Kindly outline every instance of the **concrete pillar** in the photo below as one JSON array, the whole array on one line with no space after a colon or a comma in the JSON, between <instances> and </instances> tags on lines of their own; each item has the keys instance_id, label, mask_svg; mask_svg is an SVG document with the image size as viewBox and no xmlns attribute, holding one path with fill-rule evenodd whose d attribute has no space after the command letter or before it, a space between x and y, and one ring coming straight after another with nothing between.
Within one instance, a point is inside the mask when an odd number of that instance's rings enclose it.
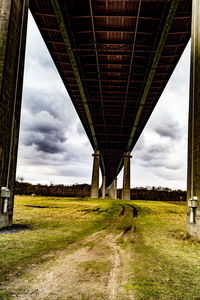
<instances>
[{"instance_id":1,"label":"concrete pillar","mask_svg":"<svg viewBox=\"0 0 200 300\"><path fill-rule=\"evenodd\" d=\"M102 189L102 198L105 199L106 187L106 176L103 176L103 180Z\"/></svg>"},{"instance_id":2,"label":"concrete pillar","mask_svg":"<svg viewBox=\"0 0 200 300\"><path fill-rule=\"evenodd\" d=\"M89 197L94 198L98 198L99 196L99 172L100 158L100 154L98 150L97 149L93 155L94 158L93 163L92 181L91 186L91 196Z\"/></svg>"},{"instance_id":3,"label":"concrete pillar","mask_svg":"<svg viewBox=\"0 0 200 300\"><path fill-rule=\"evenodd\" d=\"M16 0L1 0L0 3L0 191L2 187L8 187L11 191L11 195L8 202L8 212L4 213L2 212L3 200L0 196L0 228L4 226L11 225L12 221L13 211L14 185L16 172L16 166L20 119L21 105L21 101L23 77L25 49L28 11L28 1Z\"/></svg>"},{"instance_id":4,"label":"concrete pillar","mask_svg":"<svg viewBox=\"0 0 200 300\"><path fill-rule=\"evenodd\" d=\"M187 215L187 232L192 236L200 240L200 83L199 85L200 79L200 0L193 0L192 5L192 18L191 41L191 58L190 81L190 98L189 111L188 146L188 167L187 190L187 198L188 202Z\"/></svg>"},{"instance_id":5,"label":"concrete pillar","mask_svg":"<svg viewBox=\"0 0 200 300\"><path fill-rule=\"evenodd\" d=\"M122 199L126 200L130 200L130 159L131 157L130 152L126 152L124 155L124 169L123 184L122 195Z\"/></svg>"},{"instance_id":6,"label":"concrete pillar","mask_svg":"<svg viewBox=\"0 0 200 300\"><path fill-rule=\"evenodd\" d=\"M113 199L117 199L117 178L113 179L113 180L110 186L109 187L108 192L109 196Z\"/></svg>"},{"instance_id":7,"label":"concrete pillar","mask_svg":"<svg viewBox=\"0 0 200 300\"><path fill-rule=\"evenodd\" d=\"M114 199L117 199L117 176L114 180Z\"/></svg>"},{"instance_id":8,"label":"concrete pillar","mask_svg":"<svg viewBox=\"0 0 200 300\"><path fill-rule=\"evenodd\" d=\"M108 190L109 196L113 199L117 199L115 198L116 196L115 185L115 181L114 179Z\"/></svg>"}]
</instances>

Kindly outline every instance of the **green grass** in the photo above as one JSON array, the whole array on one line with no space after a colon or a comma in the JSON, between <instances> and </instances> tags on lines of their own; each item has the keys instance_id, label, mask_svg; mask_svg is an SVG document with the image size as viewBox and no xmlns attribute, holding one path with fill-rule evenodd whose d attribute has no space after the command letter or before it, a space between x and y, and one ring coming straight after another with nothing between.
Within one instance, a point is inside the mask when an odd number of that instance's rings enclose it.
<instances>
[{"instance_id":1,"label":"green grass","mask_svg":"<svg viewBox=\"0 0 200 300\"><path fill-rule=\"evenodd\" d=\"M119 207L112 201L101 201L89 200L64 198L26 197L15 197L14 224L28 224L31 229L13 234L5 235L0 235L0 276L1 280L8 279L11 273L16 275L21 273L26 267L32 263L39 263L43 262L49 258L48 253L56 250L67 249L69 245L73 245L94 232L101 230L109 225L109 223L118 211ZM97 211L95 210L101 208Z\"/></svg>"},{"instance_id":2,"label":"green grass","mask_svg":"<svg viewBox=\"0 0 200 300\"><path fill-rule=\"evenodd\" d=\"M164 202L135 201L134 203L140 208L141 212L138 217L135 224L137 232L135 241L132 249L131 274L130 278L125 286L126 289L135 291L138 299L161 299L165 300L169 299L200 299L200 266L199 262L200 252L200 243L188 237L185 232L186 206L177 204L164 203Z\"/></svg>"},{"instance_id":3,"label":"green grass","mask_svg":"<svg viewBox=\"0 0 200 300\"><path fill-rule=\"evenodd\" d=\"M186 204L145 201L138 201L102 200L36 197L15 197L15 208L14 223L30 225L30 230L8 235L0 235L0 280L6 280L10 278L11 274L20 275L32 264L38 264L52 258L53 254L58 250L72 251L85 237L95 232L106 228L108 231L124 232L127 238L116 241L125 252L129 253L130 261L126 267L127 277L124 288L135 295L136 300L156 299L171 300L184 300L200 299L200 243L188 237L185 232L186 222ZM80 265L83 270L93 274L97 274L108 268L103 260L93 262L87 261ZM135 230L133 239L133 230L127 231L133 220L133 211L130 205L137 207L138 215L134 220ZM0 299L9 299L9 292L1 292ZM126 213L119 218L119 214L122 209L122 203L126 209Z\"/></svg>"},{"instance_id":4,"label":"green grass","mask_svg":"<svg viewBox=\"0 0 200 300\"><path fill-rule=\"evenodd\" d=\"M83 272L86 272L96 276L99 274L97 273L107 272L105 271L109 270L109 268L108 264L104 261L100 260L95 260L97 261L87 261L80 264L80 266L83 270Z\"/></svg>"}]
</instances>

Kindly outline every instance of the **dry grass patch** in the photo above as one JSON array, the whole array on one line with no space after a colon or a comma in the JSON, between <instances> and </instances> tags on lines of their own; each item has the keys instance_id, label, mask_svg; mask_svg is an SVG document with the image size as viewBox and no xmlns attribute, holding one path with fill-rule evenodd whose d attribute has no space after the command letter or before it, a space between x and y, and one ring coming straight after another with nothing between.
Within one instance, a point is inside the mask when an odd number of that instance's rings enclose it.
<instances>
[{"instance_id":1,"label":"dry grass patch","mask_svg":"<svg viewBox=\"0 0 200 300\"><path fill-rule=\"evenodd\" d=\"M108 201L99 201L83 199L58 198L46 197L15 197L14 224L27 224L31 229L13 234L4 235L0 234L0 276L1 280L7 279L11 276L20 274L26 266L32 263L41 263L49 259L49 253L56 250L67 249L69 245L74 244L89 235L108 226L110 219L115 216L118 207ZM103 212L94 211L98 206ZM90 209L90 214L83 210Z\"/></svg>"},{"instance_id":2,"label":"dry grass patch","mask_svg":"<svg viewBox=\"0 0 200 300\"><path fill-rule=\"evenodd\" d=\"M6 290L4 284L0 295L0 299L12 299L13 284L14 280L19 283L16 287L16 297L24 296L26 292L31 290L31 277L34 282L33 292L43 291L47 298L42 298L42 293L38 299L110 299L129 299L144 300L148 299L177 300L187 300L200 299L200 266L199 262L200 252L200 242L190 238L185 232L186 222L186 203L172 203L145 201L98 200L43 197L17 197L15 203L15 223L26 224L30 226L30 230L8 235L0 235L0 275L2 280L11 279ZM46 289L45 281L41 287L38 278L43 277L52 284L52 292ZM68 278L71 278L71 290L67 290L65 282L69 282ZM56 281L49 277L49 273L61 278ZM23 280L27 281L26 289L22 286ZM27 299L36 299L30 294ZM65 270L61 269L65 261Z\"/></svg>"},{"instance_id":3,"label":"dry grass patch","mask_svg":"<svg viewBox=\"0 0 200 300\"><path fill-rule=\"evenodd\" d=\"M137 295L137 299L161 299L166 300L177 299L184 300L200 299L200 266L199 262L200 252L200 243L188 237L185 231L186 205L180 205L161 202L137 201L133 202L142 209L136 221L137 235L132 250L132 276L125 286L125 288L135 290Z\"/></svg>"}]
</instances>

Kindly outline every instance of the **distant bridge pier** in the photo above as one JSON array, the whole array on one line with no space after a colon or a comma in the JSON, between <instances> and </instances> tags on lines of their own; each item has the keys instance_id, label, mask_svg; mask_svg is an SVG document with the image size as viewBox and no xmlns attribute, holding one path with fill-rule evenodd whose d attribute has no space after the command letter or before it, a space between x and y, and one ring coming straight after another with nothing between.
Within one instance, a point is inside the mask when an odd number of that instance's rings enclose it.
<instances>
[{"instance_id":1,"label":"distant bridge pier","mask_svg":"<svg viewBox=\"0 0 200 300\"><path fill-rule=\"evenodd\" d=\"M17 152L20 120L21 102L23 78L26 36L28 9L28 1L24 0L1 0L0 3L0 194L0 228L12 224L14 191L14 185L16 173Z\"/></svg>"},{"instance_id":2,"label":"distant bridge pier","mask_svg":"<svg viewBox=\"0 0 200 300\"><path fill-rule=\"evenodd\" d=\"M113 199L117 199L117 178L114 178L109 190L108 189L109 196Z\"/></svg>"},{"instance_id":3,"label":"distant bridge pier","mask_svg":"<svg viewBox=\"0 0 200 300\"><path fill-rule=\"evenodd\" d=\"M114 199L117 199L117 177L115 177L114 182Z\"/></svg>"},{"instance_id":4,"label":"distant bridge pier","mask_svg":"<svg viewBox=\"0 0 200 300\"><path fill-rule=\"evenodd\" d=\"M130 200L131 195L130 194L130 160L132 156L131 157L130 152L126 152L124 155L124 168L123 181L122 198L122 199L126 200Z\"/></svg>"},{"instance_id":5,"label":"distant bridge pier","mask_svg":"<svg viewBox=\"0 0 200 300\"><path fill-rule=\"evenodd\" d=\"M187 213L187 232L195 238L200 239L200 83L200 17L200 0L193 0L192 17L191 44L191 58L190 81L190 93L189 116L188 146L188 167L187 190L187 198L188 202Z\"/></svg>"},{"instance_id":6,"label":"distant bridge pier","mask_svg":"<svg viewBox=\"0 0 200 300\"><path fill-rule=\"evenodd\" d=\"M102 198L105 199L106 191L106 176L103 176L102 190Z\"/></svg>"},{"instance_id":7,"label":"distant bridge pier","mask_svg":"<svg viewBox=\"0 0 200 300\"><path fill-rule=\"evenodd\" d=\"M94 159L93 160L93 166L92 177L91 190L90 197L93 198L98 198L99 196L99 174L100 158L100 152L97 150L95 150L95 153L93 155Z\"/></svg>"}]
</instances>

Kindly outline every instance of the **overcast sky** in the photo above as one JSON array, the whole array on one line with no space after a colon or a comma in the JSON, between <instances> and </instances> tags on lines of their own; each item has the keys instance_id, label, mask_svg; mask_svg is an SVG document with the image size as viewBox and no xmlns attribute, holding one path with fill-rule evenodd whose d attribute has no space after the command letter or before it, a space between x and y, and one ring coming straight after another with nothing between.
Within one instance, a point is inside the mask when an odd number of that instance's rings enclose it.
<instances>
[{"instance_id":1,"label":"overcast sky","mask_svg":"<svg viewBox=\"0 0 200 300\"><path fill-rule=\"evenodd\" d=\"M36 183L52 183L56 184L91 183L92 155L93 151L72 103L57 71L31 15L29 14L25 68L20 135L18 157L17 176L24 177L25 181ZM173 74L132 153L131 170L131 186L159 186L186 189L187 130L189 88L189 67L190 45L188 45ZM118 188L122 183L122 171L118 178Z\"/></svg>"}]
</instances>

